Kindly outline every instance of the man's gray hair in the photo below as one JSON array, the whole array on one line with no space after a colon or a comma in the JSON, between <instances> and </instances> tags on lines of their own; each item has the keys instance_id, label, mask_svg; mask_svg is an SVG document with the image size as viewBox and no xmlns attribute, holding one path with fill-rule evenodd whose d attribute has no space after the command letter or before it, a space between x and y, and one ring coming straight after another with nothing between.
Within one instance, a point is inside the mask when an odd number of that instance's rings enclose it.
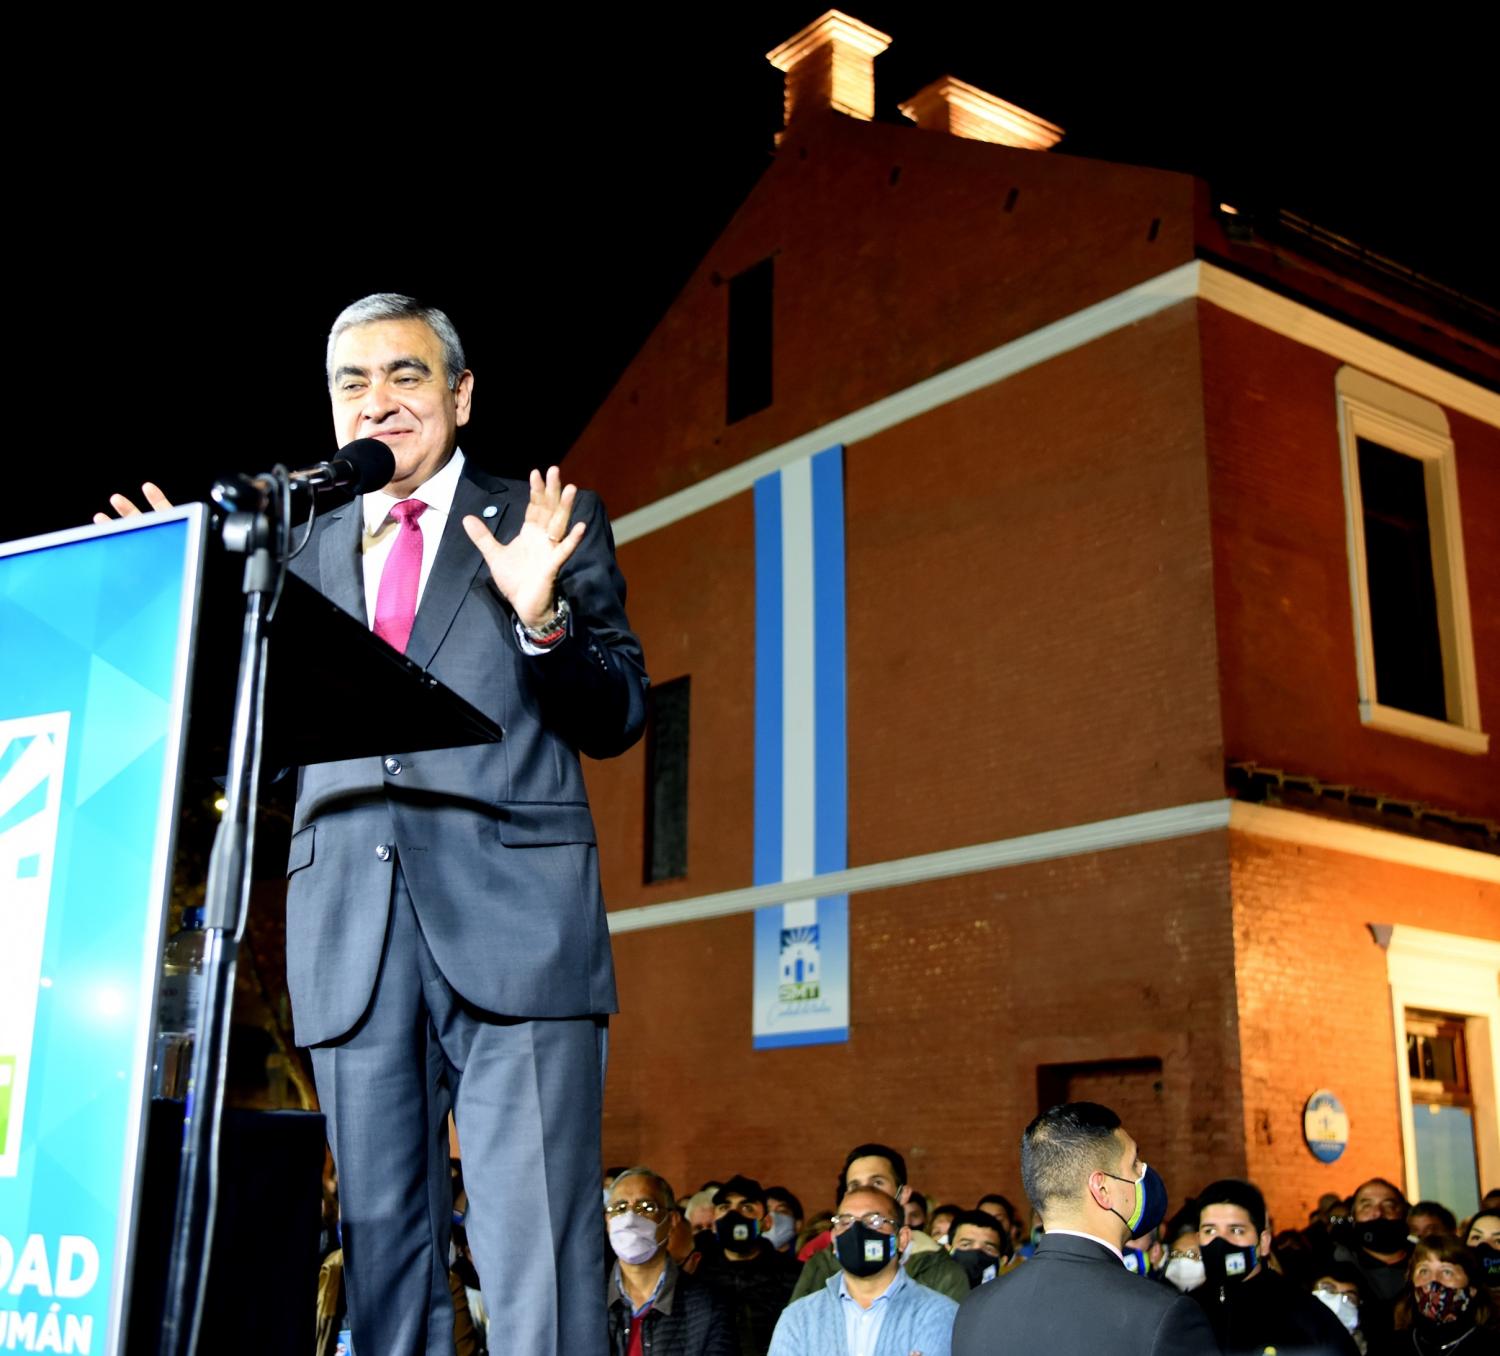
<instances>
[{"instance_id":1,"label":"man's gray hair","mask_svg":"<svg viewBox=\"0 0 1500 1356\"><path fill-rule=\"evenodd\" d=\"M425 323L437 336L442 346L447 385L452 390L467 366L462 344L450 318L440 309L423 305L411 297L396 293L377 293L366 296L346 307L334 321L328 337L325 362L327 381L332 385L334 348L341 334L352 327L381 321L414 319Z\"/></svg>"},{"instance_id":2,"label":"man's gray hair","mask_svg":"<svg viewBox=\"0 0 1500 1356\"><path fill-rule=\"evenodd\" d=\"M652 1179L658 1202L670 1210L677 1210L677 1201L669 1182L663 1177L648 1167L638 1165L626 1168L615 1176L610 1187L611 1195L623 1180L633 1176L643 1176Z\"/></svg>"}]
</instances>

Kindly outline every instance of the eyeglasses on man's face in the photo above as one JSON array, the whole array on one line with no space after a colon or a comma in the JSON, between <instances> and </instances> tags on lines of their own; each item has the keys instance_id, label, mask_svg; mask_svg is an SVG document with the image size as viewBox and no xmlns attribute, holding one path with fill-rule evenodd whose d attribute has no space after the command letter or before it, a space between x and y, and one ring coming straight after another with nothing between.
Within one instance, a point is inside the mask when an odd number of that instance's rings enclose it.
<instances>
[{"instance_id":1,"label":"eyeglasses on man's face","mask_svg":"<svg viewBox=\"0 0 1500 1356\"><path fill-rule=\"evenodd\" d=\"M857 1220L867 1227L883 1233L892 1233L903 1223L874 1211L861 1215L847 1213L835 1214L830 1218L834 1232L841 1233Z\"/></svg>"},{"instance_id":2,"label":"eyeglasses on man's face","mask_svg":"<svg viewBox=\"0 0 1500 1356\"><path fill-rule=\"evenodd\" d=\"M668 1213L669 1209L648 1197L631 1202L622 1199L612 1202L604 1208L604 1212L607 1218L616 1218L630 1212L652 1221L659 1220Z\"/></svg>"}]
</instances>

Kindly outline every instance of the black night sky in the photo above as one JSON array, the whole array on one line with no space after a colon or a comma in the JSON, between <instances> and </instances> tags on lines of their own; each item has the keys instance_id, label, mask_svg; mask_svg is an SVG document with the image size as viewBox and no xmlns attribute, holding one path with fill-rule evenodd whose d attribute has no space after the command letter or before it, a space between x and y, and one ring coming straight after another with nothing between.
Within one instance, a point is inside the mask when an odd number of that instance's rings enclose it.
<instances>
[{"instance_id":1,"label":"black night sky","mask_svg":"<svg viewBox=\"0 0 1500 1356\"><path fill-rule=\"evenodd\" d=\"M109 491L154 475L178 498L199 497L216 470L314 462L333 447L321 377L323 334L340 306L371 290L407 290L447 308L464 334L477 377L475 422L464 446L490 466L512 472L560 458L767 164L781 116L781 78L763 54L823 11L818 5L764 4L727 13L676 5L596 15L553 7L473 28L452 16L356 16L329 60L306 34L217 33L193 59L96 57L98 69L59 77L13 147L11 283L24 339L7 359L21 485L0 539L81 523ZM1373 19L1310 20L1296 8L1117 12L1108 23L1058 6L981 18L908 3L849 8L895 40L876 64L878 117L898 121L895 103L949 72L1064 126L1058 152L1194 172L1238 205L1291 210L1492 305L1500 304L1494 213L1482 189L1494 162L1493 35L1431 20L1429 32L1345 31Z\"/></svg>"}]
</instances>

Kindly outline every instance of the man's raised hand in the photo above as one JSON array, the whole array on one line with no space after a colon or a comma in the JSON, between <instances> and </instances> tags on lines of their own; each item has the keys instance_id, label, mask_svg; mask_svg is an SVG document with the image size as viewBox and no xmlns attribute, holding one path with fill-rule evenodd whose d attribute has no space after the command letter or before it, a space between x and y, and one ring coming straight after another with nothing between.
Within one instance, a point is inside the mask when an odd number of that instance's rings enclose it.
<instances>
[{"instance_id":1,"label":"man's raised hand","mask_svg":"<svg viewBox=\"0 0 1500 1356\"><path fill-rule=\"evenodd\" d=\"M558 573L575 550L586 530L583 521L568 527L577 490L573 484L563 485L558 467L551 466L544 477L535 469L530 474L530 498L521 530L508 544L497 541L484 521L470 514L463 519L464 529L485 560L495 584L523 624L535 628L546 625L555 615L555 586Z\"/></svg>"},{"instance_id":2,"label":"man's raised hand","mask_svg":"<svg viewBox=\"0 0 1500 1356\"><path fill-rule=\"evenodd\" d=\"M164 510L172 508L172 504L158 486L151 482L144 482L141 487L143 495L152 510ZM110 496L109 502L117 517L122 518L139 515L143 511L124 495L116 493ZM110 515L101 511L93 514L93 523L98 524L107 524L114 520Z\"/></svg>"}]
</instances>

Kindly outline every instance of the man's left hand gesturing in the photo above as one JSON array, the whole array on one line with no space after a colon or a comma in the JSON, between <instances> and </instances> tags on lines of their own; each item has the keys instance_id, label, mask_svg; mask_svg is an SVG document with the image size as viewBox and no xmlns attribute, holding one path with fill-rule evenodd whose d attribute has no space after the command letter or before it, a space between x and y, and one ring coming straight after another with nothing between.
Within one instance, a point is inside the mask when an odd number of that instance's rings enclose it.
<instances>
[{"instance_id":1,"label":"man's left hand gesturing","mask_svg":"<svg viewBox=\"0 0 1500 1356\"><path fill-rule=\"evenodd\" d=\"M581 540L586 528L583 521L568 527L577 490L573 484L563 485L558 467L551 466L544 477L535 469L530 474L530 497L521 531L507 544L497 541L484 521L470 514L462 520L464 529L485 560L495 584L524 626L535 629L544 627L555 618L556 577Z\"/></svg>"}]
</instances>

